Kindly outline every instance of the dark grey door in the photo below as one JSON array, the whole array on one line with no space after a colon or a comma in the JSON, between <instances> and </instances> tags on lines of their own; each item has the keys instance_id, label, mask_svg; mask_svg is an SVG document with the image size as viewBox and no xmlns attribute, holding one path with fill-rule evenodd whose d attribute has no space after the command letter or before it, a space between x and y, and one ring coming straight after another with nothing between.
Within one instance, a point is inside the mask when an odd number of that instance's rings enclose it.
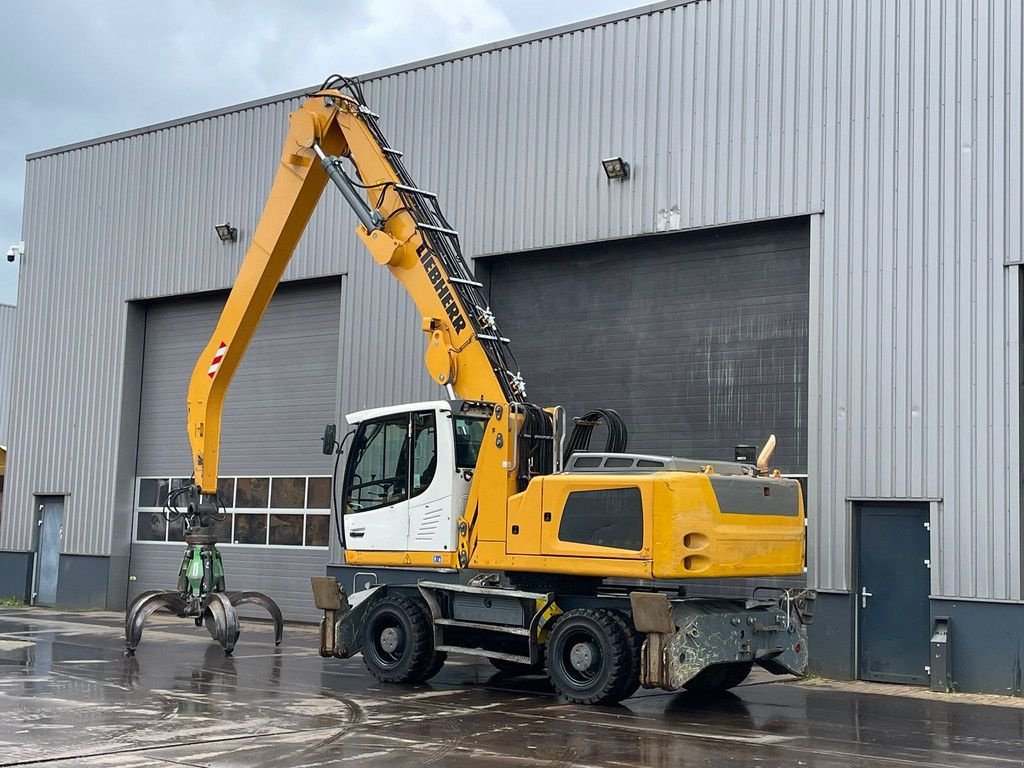
<instances>
[{"instance_id":1,"label":"dark grey door","mask_svg":"<svg viewBox=\"0 0 1024 768\"><path fill-rule=\"evenodd\" d=\"M63 497L48 496L50 497L37 497L37 504L39 532L37 548L37 567L35 604L50 606L56 605L59 560L63 533L63 521L64 501Z\"/></svg>"},{"instance_id":2,"label":"dark grey door","mask_svg":"<svg viewBox=\"0 0 1024 768\"><path fill-rule=\"evenodd\" d=\"M859 677L865 680L911 684L926 684L930 681L925 667L929 662L929 599L930 575L929 562L928 504L908 503L886 504L861 504L858 511L859 543L857 595L859 650Z\"/></svg>"}]
</instances>

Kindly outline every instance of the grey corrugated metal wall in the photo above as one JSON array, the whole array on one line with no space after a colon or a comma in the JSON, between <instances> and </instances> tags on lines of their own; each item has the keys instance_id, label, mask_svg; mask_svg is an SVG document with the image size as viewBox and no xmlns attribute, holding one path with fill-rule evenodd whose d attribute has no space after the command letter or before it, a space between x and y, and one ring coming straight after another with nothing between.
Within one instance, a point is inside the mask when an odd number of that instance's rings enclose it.
<instances>
[{"instance_id":1,"label":"grey corrugated metal wall","mask_svg":"<svg viewBox=\"0 0 1024 768\"><path fill-rule=\"evenodd\" d=\"M421 184L439 191L473 256L821 211L812 221L810 411L810 559L812 584L842 591L851 585L849 498L933 498L933 593L976 598L1021 599L1018 388L1019 304L1014 263L1021 259L1023 9L1011 0L841 2L837 0L710 0L669 7L372 77L366 93ZM30 250L22 273L23 321L17 344L16 401L31 398L38 407L15 411L10 505L25 510L30 492L73 490L68 509L67 551L106 552L105 505L116 444L95 437L116 434L124 317L123 299L227 286L242 250L213 240L210 227L224 218L239 223L243 242L252 229L295 97L31 160L23 231ZM358 250L350 217L333 198L319 210L288 274L292 279L348 271L352 280L345 297L344 406L424 393L413 317L392 283ZM0 530L0 548L26 549L32 523L27 513L9 516ZM631 161L634 178L623 184L605 182L598 159L616 153ZM62 445L47 440L60 418L75 427ZM82 473L78 457L94 455L95 469ZM370 348L394 353L382 359L364 356ZM34 353L40 347L54 350L45 362ZM72 389L54 371L76 378Z\"/></svg>"},{"instance_id":2,"label":"grey corrugated metal wall","mask_svg":"<svg viewBox=\"0 0 1024 768\"><path fill-rule=\"evenodd\" d=\"M813 580L822 587L850 587L851 522L847 498L934 498L932 529L932 592L938 595L1001 599L1021 599L1021 542L1019 426L1019 307L1016 269L1003 264L1021 258L1022 49L1024 24L1020 2L992 2L830 4L820 43L827 85L822 112L825 136L823 215L819 232L821 260L812 263L812 352L818 363L812 385L811 435L816 435L809 463L816 523L809 531Z\"/></svg>"},{"instance_id":3,"label":"grey corrugated metal wall","mask_svg":"<svg viewBox=\"0 0 1024 768\"><path fill-rule=\"evenodd\" d=\"M0 445L8 446L8 437L13 371L16 310L15 306L0 304Z\"/></svg>"}]
</instances>

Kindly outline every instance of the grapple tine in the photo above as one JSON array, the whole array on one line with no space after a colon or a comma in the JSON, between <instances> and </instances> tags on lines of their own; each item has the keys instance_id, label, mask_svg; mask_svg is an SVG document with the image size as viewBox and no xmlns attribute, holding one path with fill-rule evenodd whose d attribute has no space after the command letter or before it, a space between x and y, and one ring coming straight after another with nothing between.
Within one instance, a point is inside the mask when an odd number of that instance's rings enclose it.
<instances>
[{"instance_id":1,"label":"grapple tine","mask_svg":"<svg viewBox=\"0 0 1024 768\"><path fill-rule=\"evenodd\" d=\"M140 642L144 624L151 614L162 608L179 615L185 610L185 605L176 592L163 592L154 590L142 593L132 604L126 613L125 628L126 652L132 655Z\"/></svg>"},{"instance_id":2,"label":"grapple tine","mask_svg":"<svg viewBox=\"0 0 1024 768\"><path fill-rule=\"evenodd\" d=\"M223 648L225 653L230 655L237 641L240 631L237 613L228 598L222 593L211 593L207 598L204 614L204 624L211 635Z\"/></svg>"},{"instance_id":3,"label":"grapple tine","mask_svg":"<svg viewBox=\"0 0 1024 768\"><path fill-rule=\"evenodd\" d=\"M236 607L242 604L254 604L263 607L273 619L275 627L275 646L280 645L283 639L283 615L278 605L268 596L259 592L247 591L237 591L226 594L231 604Z\"/></svg>"}]
</instances>

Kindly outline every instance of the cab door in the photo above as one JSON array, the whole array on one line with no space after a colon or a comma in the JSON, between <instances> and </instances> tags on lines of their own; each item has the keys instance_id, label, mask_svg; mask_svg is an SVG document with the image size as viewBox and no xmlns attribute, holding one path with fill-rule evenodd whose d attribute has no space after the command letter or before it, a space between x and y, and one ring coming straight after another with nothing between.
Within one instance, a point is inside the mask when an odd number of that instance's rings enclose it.
<instances>
[{"instance_id":1,"label":"cab door","mask_svg":"<svg viewBox=\"0 0 1024 768\"><path fill-rule=\"evenodd\" d=\"M406 412L386 416L361 423L355 435L347 466L343 495L343 517L346 549L357 550L405 551L407 544L409 521L409 480L408 461L410 414Z\"/></svg>"},{"instance_id":2,"label":"cab door","mask_svg":"<svg viewBox=\"0 0 1024 768\"><path fill-rule=\"evenodd\" d=\"M451 450L441 450L440 446L451 446L450 421L432 410L411 413L411 439L409 456L410 480L410 501L407 551L434 552L455 551L455 534L452 505L453 459Z\"/></svg>"}]
</instances>

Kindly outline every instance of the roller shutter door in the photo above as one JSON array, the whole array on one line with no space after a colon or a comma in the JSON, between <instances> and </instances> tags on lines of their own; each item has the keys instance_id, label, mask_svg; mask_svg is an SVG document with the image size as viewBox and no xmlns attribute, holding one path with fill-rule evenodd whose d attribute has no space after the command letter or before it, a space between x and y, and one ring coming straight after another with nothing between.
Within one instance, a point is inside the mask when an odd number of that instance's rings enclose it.
<instances>
[{"instance_id":1,"label":"roller shutter door","mask_svg":"<svg viewBox=\"0 0 1024 768\"><path fill-rule=\"evenodd\" d=\"M807 450L809 223L800 218L486 259L481 271L489 282L492 306L520 364L532 403L565 405L571 417L596 406L618 409L629 427L629 450L696 458L733 459L735 445L763 445L768 434L775 433L779 442L775 463L784 473L805 474Z\"/></svg>"},{"instance_id":2,"label":"roller shutter door","mask_svg":"<svg viewBox=\"0 0 1024 768\"><path fill-rule=\"evenodd\" d=\"M321 454L319 439L324 424L336 420L341 283L333 281L281 286L271 302L232 383L224 406L220 476L255 480L236 480L239 508L233 534L235 541L263 541L267 544L228 543L222 546L229 589L257 589L277 599L287 619L317 619L309 591L309 575L323 575L329 552L320 546L326 522L308 507L322 507L324 484L319 478L331 474L332 461ZM173 584L183 548L179 543L162 543L158 520L150 513L154 492L166 492L159 486L192 474L185 424L185 400L191 368L216 324L227 294L153 302L148 308L137 465L136 527L132 553L129 598L146 589L167 588ZM173 529L162 538L175 541Z\"/></svg>"}]
</instances>

